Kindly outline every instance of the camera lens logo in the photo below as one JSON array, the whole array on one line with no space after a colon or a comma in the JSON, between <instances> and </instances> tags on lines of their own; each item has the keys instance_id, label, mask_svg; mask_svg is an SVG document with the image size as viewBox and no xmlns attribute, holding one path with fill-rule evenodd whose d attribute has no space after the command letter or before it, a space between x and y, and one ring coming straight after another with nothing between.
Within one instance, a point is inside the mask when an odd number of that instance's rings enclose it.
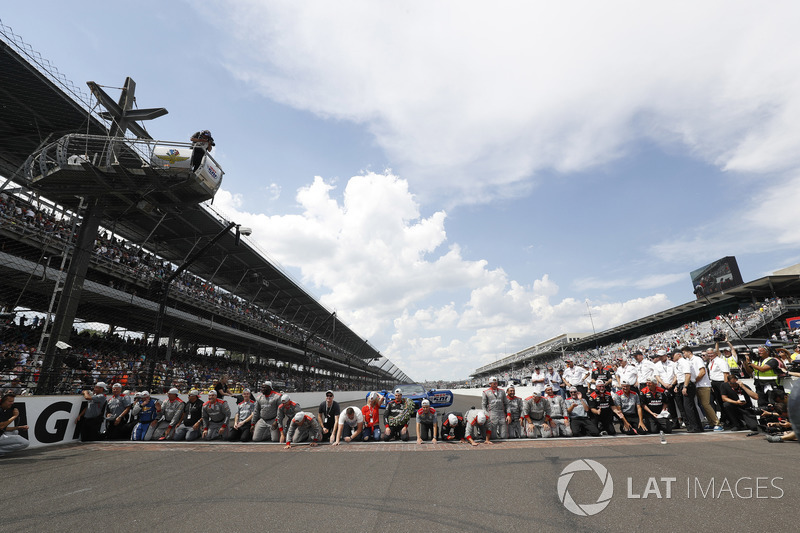
<instances>
[{"instance_id":1,"label":"camera lens logo","mask_svg":"<svg viewBox=\"0 0 800 533\"><path fill-rule=\"evenodd\" d=\"M574 514L581 516L592 516L604 510L610 502L613 492L613 481L611 476L603 465L595 461L586 459L582 459L573 462L568 465L562 470L557 483L558 496L565 508ZM568 486L575 472L579 471L593 471L598 477L603 484L602 492L595 503L583 504L579 504L574 501L568 490Z\"/></svg>"}]
</instances>

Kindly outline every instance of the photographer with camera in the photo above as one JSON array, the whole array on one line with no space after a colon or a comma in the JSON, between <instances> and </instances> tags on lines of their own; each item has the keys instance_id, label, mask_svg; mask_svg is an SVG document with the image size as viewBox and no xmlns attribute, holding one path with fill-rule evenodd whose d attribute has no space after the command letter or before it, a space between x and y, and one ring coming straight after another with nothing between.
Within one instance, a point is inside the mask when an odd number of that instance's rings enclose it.
<instances>
[{"instance_id":1,"label":"photographer with camera","mask_svg":"<svg viewBox=\"0 0 800 533\"><path fill-rule=\"evenodd\" d=\"M81 442L94 441L101 440L101 427L104 420L103 415L104 409L106 405L106 397L105 395L107 384L103 382L97 382L94 387L94 392L87 390L82 391L83 398L89 402L80 413L76 419L76 423L80 429Z\"/></svg>"},{"instance_id":2,"label":"photographer with camera","mask_svg":"<svg viewBox=\"0 0 800 533\"><path fill-rule=\"evenodd\" d=\"M777 359L772 355L771 346L764 345L758 348L758 362L751 362L749 354L745 360L745 366L752 375L755 384L759 407L763 408L769 404L774 404L775 400L775 392L781 387L780 382L780 377L783 372Z\"/></svg>"},{"instance_id":3,"label":"photographer with camera","mask_svg":"<svg viewBox=\"0 0 800 533\"><path fill-rule=\"evenodd\" d=\"M739 431L747 428L752 434L759 432L759 425L755 415L761 411L758 409L753 410L751 400L758 400L758 395L747 386L739 382L738 376L730 375L728 381L721 386L720 391L722 403L722 411L729 422L732 426L732 430Z\"/></svg>"}]
</instances>

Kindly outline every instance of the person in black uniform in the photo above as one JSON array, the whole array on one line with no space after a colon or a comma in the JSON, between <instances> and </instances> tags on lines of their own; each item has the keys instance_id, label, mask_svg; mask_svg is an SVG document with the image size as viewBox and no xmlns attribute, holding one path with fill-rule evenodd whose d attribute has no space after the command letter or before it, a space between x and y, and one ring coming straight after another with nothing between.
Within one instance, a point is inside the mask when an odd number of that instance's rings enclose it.
<instances>
[{"instance_id":1,"label":"person in black uniform","mask_svg":"<svg viewBox=\"0 0 800 533\"><path fill-rule=\"evenodd\" d=\"M215 144L214 140L209 130L201 130L192 135L190 139L193 144L193 148L191 162L191 167L193 171L197 171L206 152L210 152Z\"/></svg>"},{"instance_id":2,"label":"person in black uniform","mask_svg":"<svg viewBox=\"0 0 800 533\"><path fill-rule=\"evenodd\" d=\"M462 412L452 412L442 417L442 425L440 434L443 441L453 441L464 442L465 438L466 422Z\"/></svg>"},{"instance_id":3,"label":"person in black uniform","mask_svg":"<svg viewBox=\"0 0 800 533\"><path fill-rule=\"evenodd\" d=\"M318 416L319 423L322 428L322 442L330 442L332 437L334 437L334 431L338 426L338 422L341 411L338 402L334 401L334 393L331 389L326 392L326 399L320 404Z\"/></svg>"}]
</instances>

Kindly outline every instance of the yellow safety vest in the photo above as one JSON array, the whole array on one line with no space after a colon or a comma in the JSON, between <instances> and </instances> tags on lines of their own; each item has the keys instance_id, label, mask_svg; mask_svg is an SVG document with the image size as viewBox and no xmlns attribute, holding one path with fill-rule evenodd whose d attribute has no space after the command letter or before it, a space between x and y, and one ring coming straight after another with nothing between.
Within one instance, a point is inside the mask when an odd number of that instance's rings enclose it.
<instances>
[{"instance_id":1,"label":"yellow safety vest","mask_svg":"<svg viewBox=\"0 0 800 533\"><path fill-rule=\"evenodd\" d=\"M765 381L777 381L778 377L778 373L774 370L770 368L769 370L765 371L760 371L753 368L753 378L758 380ZM775 358L772 357L766 357L758 366L764 366L769 361Z\"/></svg>"},{"instance_id":2,"label":"yellow safety vest","mask_svg":"<svg viewBox=\"0 0 800 533\"><path fill-rule=\"evenodd\" d=\"M738 369L739 367L738 362L738 358L732 355L725 359L730 369Z\"/></svg>"}]
</instances>

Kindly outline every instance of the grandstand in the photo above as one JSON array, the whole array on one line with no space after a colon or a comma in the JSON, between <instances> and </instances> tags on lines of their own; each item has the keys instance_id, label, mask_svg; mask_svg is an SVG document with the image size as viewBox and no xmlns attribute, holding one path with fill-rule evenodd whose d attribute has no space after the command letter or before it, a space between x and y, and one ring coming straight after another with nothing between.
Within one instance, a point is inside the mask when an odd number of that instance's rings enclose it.
<instances>
[{"instance_id":1,"label":"grandstand","mask_svg":"<svg viewBox=\"0 0 800 533\"><path fill-rule=\"evenodd\" d=\"M179 356L193 358L199 353L226 354L228 361L239 360L245 368L281 368L293 375L298 391L337 383L343 386L369 388L411 379L302 288L249 239L240 239L238 227L205 202L216 189L188 184L189 171L152 167L153 141L149 156L141 157L143 138L111 137L117 127L108 114L98 114L96 102L71 83L8 28L0 23L0 92L5 102L0 128L0 220L0 301L6 322L2 334L18 330L24 321L36 320L35 338L27 338L26 349L34 347L32 360L40 360L44 351L58 339L79 347L78 332L99 323L109 337L122 330L146 341L136 344L135 356L162 363ZM162 317L164 337L157 350L146 343L158 333L159 302L165 294L162 284L199 250L204 250L169 288ZM66 146L83 146L106 157L66 161ZM85 278L74 278L74 287L68 285L70 268L84 251L87 259ZM57 353L54 379L71 370L60 365L67 353ZM95 216L100 231L82 238L82 230L90 225ZM58 330L59 312L69 320L65 330ZM37 383L31 377L27 386L35 390ZM72 305L72 315L60 311Z\"/></svg>"},{"instance_id":2,"label":"grandstand","mask_svg":"<svg viewBox=\"0 0 800 533\"><path fill-rule=\"evenodd\" d=\"M475 382L482 383L491 375L497 374L509 378L523 379L529 376L534 364L552 363L570 357L587 364L594 360L608 360L614 357L625 357L637 350L673 349L685 345L694 346L699 349L713 345L714 332L726 332L737 349L755 347L769 339L781 339L780 332L789 333L786 319L800 315L800 275L780 273L752 281L743 285L674 307L595 334L565 334L535 345L476 369L471 376Z\"/></svg>"}]
</instances>

